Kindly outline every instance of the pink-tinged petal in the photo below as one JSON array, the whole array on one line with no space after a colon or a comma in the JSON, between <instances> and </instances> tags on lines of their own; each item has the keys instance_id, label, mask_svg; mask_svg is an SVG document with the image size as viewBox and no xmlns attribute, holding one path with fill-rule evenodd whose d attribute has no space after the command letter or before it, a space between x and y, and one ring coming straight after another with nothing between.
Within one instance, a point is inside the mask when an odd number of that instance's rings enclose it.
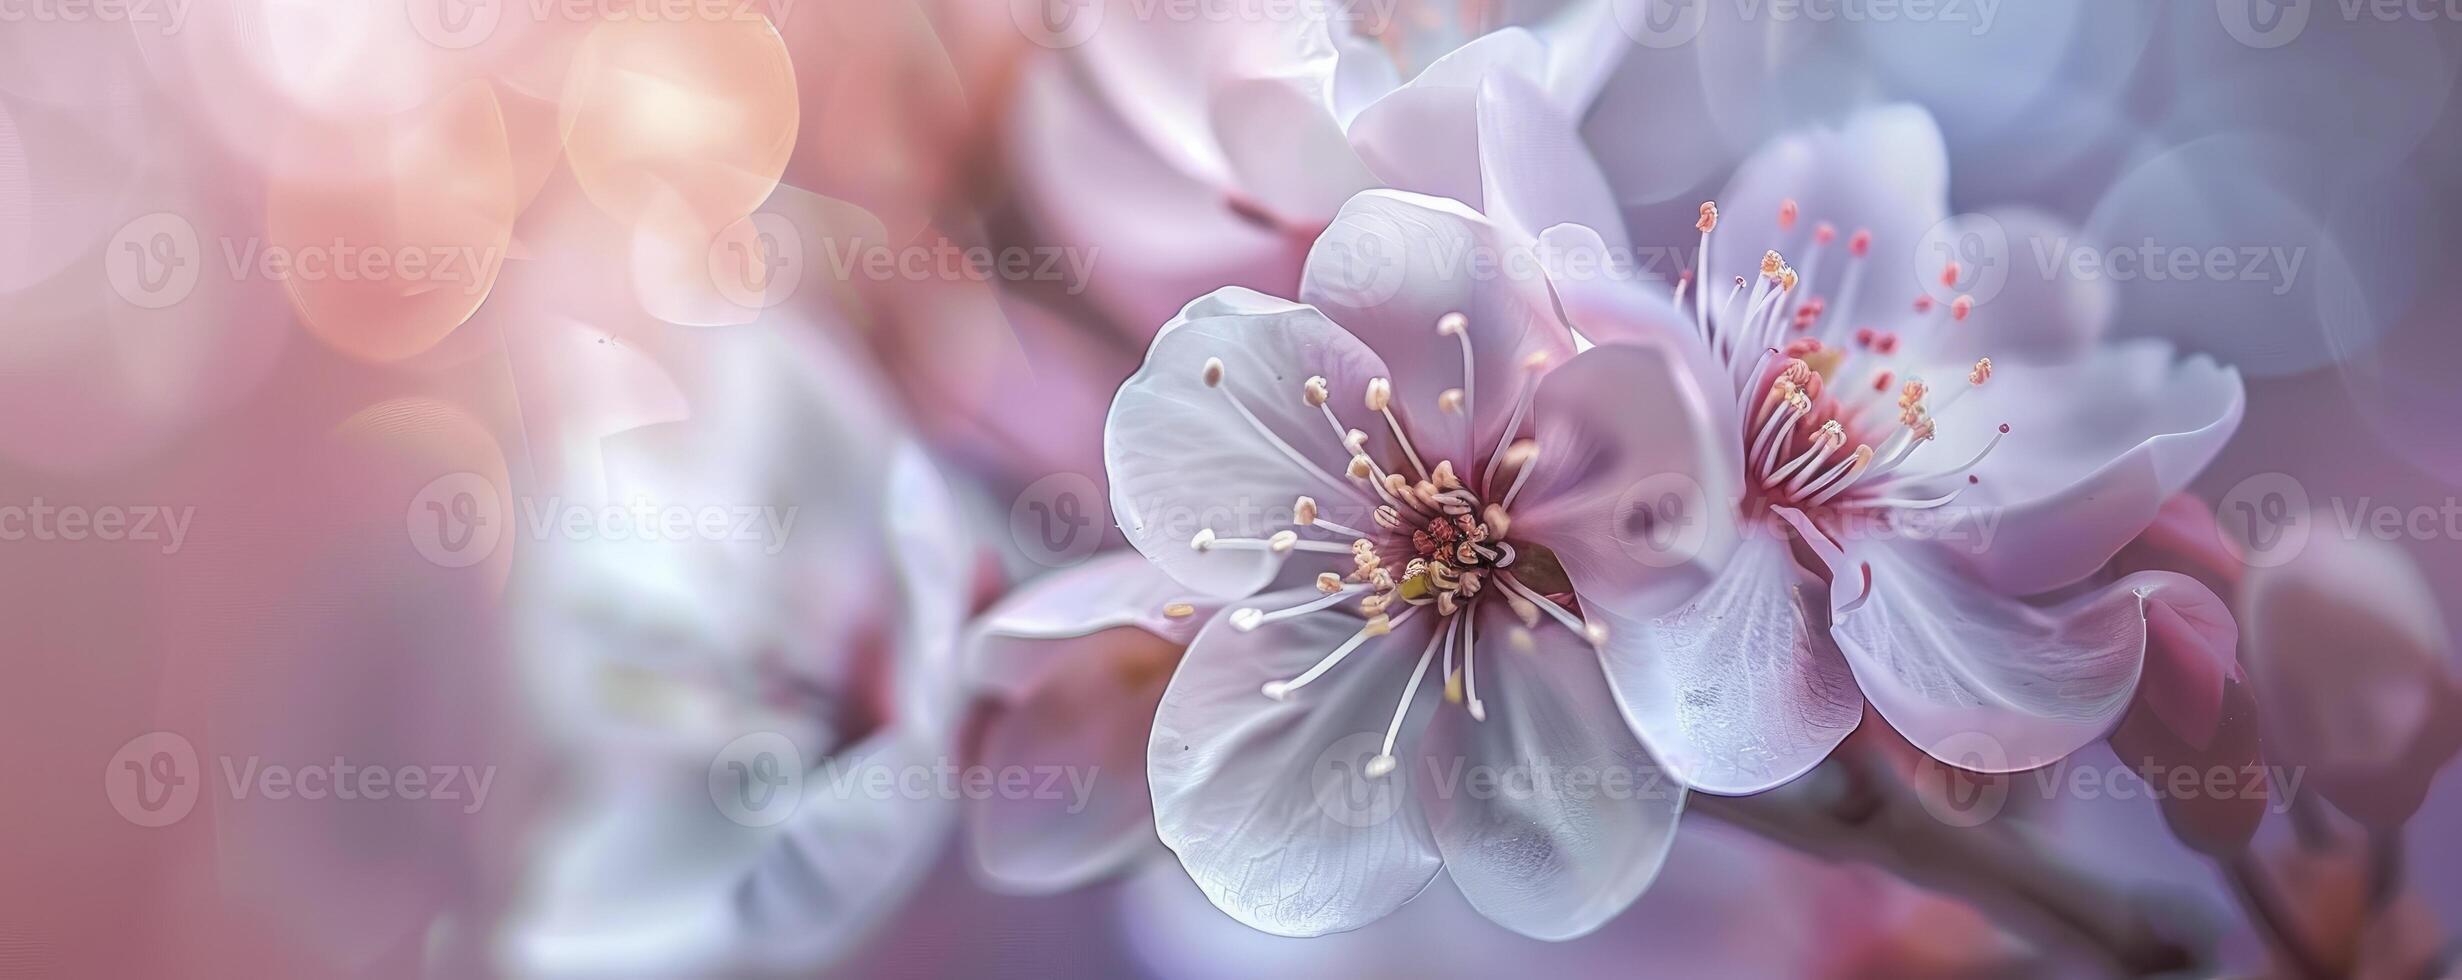
<instances>
[{"instance_id":1,"label":"pink-tinged petal","mask_svg":"<svg viewBox=\"0 0 2462 980\"><path fill-rule=\"evenodd\" d=\"M1374 350L1391 371L1394 410L1427 463L1449 458L1466 475L1498 447L1517 398L1536 378L1526 364L1536 354L1558 365L1574 354L1571 336L1547 308L1543 282L1479 262L1505 259L1519 250L1506 232L1454 201L1380 189L1352 198L1311 251L1300 295ZM1363 410L1361 388L1336 384L1334 408L1357 428L1383 428ZM1440 320L1457 313L1463 316L1477 373L1471 384L1459 339L1438 333ZM1458 388L1467 391L1475 433L1459 415L1438 408L1444 391Z\"/></svg>"},{"instance_id":2,"label":"pink-tinged petal","mask_svg":"<svg viewBox=\"0 0 2462 980\"><path fill-rule=\"evenodd\" d=\"M1298 228L1270 228L1235 211L1219 175L1170 158L1163 144L1150 142L1117 107L1088 91L1088 82L1057 60L1031 65L1020 85L1010 156L1017 164L1022 210L1055 244L1085 251L1102 271L1082 285L1095 302L1139 337L1169 318L1187 298L1227 284L1287 294L1293 290L1310 241Z\"/></svg>"},{"instance_id":3,"label":"pink-tinged petal","mask_svg":"<svg viewBox=\"0 0 2462 980\"><path fill-rule=\"evenodd\" d=\"M1190 592L1137 553L1123 552L1098 556L1077 566L1046 574L1014 590L975 622L966 665L969 682L986 692L1005 697L1020 696L1048 680L1052 671L1068 669L1070 642L1127 626L1177 646L1185 646L1219 607L1218 601ZM1171 616L1169 610L1180 602L1189 605L1186 615Z\"/></svg>"},{"instance_id":4,"label":"pink-tinged petal","mask_svg":"<svg viewBox=\"0 0 2462 980\"><path fill-rule=\"evenodd\" d=\"M2347 813L2374 826L2397 826L2418 809L2432 776L2449 759L2462 726L2456 711L2461 696L2448 628L2426 579L2400 545L2368 537L2318 533L2287 563L2250 570L2239 599L2248 621L2248 672L2264 707L2268 749L2283 761L2309 768L2318 791ZM2311 519L2322 528L2330 518L2320 512Z\"/></svg>"},{"instance_id":5,"label":"pink-tinged petal","mask_svg":"<svg viewBox=\"0 0 2462 980\"><path fill-rule=\"evenodd\" d=\"M1927 233L1947 214L1947 155L1942 136L1928 113L1914 106L1894 105L1860 111L1839 128L1798 132L1774 140L1747 160L1717 199L1722 218L1712 241L1711 270L1757 269L1765 250L1776 249L1793 259L1808 246L1817 227L1826 222L1843 235L1866 229L1873 235L1856 311L1835 311L1862 321L1909 311L1924 282L1937 280L1942 257L1920 254ZM1780 230L1781 202L1796 201L1800 218L1791 232Z\"/></svg>"},{"instance_id":6,"label":"pink-tinged petal","mask_svg":"<svg viewBox=\"0 0 2462 980\"><path fill-rule=\"evenodd\" d=\"M1531 80L1545 77L1546 50L1529 31L1511 28L1481 36L1438 59L1415 79L1361 111L1348 127L1352 146L1371 171L1386 184L1404 190L1457 200L1474 209L1484 208L1480 163L1480 85L1492 73L1512 73Z\"/></svg>"},{"instance_id":7,"label":"pink-tinged petal","mask_svg":"<svg viewBox=\"0 0 2462 980\"><path fill-rule=\"evenodd\" d=\"M1311 936L1357 928L1400 908L1431 881L1440 865L1437 843L1413 795L1419 767L1404 765L1377 777L1364 774L1432 632L1425 617L1415 616L1384 636L1369 638L1322 676L1279 701L1261 693L1264 683L1297 678L1355 634L1364 622L1344 609L1270 622L1244 633L1218 615L1193 642L1157 709L1147 757L1158 832L1210 900L1243 923L1276 935ZM1401 739L1415 738L1438 705L1441 682L1421 683ZM1313 590L1294 590L1258 597L1261 609L1287 608L1317 597Z\"/></svg>"},{"instance_id":8,"label":"pink-tinged petal","mask_svg":"<svg viewBox=\"0 0 2462 980\"><path fill-rule=\"evenodd\" d=\"M2208 615L2217 610L2202 605L2186 610L2165 609L2168 615L2159 619L2150 614L2150 624L2164 627L2152 635L2138 697L2151 718L2189 749L2205 751L2224 721L2226 691L2233 685L2244 686L2238 655L2238 625L2226 614L2225 618L2190 619L2189 614ZM2162 509L2170 523L2159 522L2148 536L2159 530L2174 535L2200 531L2206 547L2219 550L2219 539L2210 510L2192 495L2178 494ZM2177 571L2196 579L2211 593L2223 595L2208 578L2193 574L2193 569L2150 565L2135 568L2116 561L2113 570L2117 575L2142 571Z\"/></svg>"},{"instance_id":9,"label":"pink-tinged petal","mask_svg":"<svg viewBox=\"0 0 2462 980\"><path fill-rule=\"evenodd\" d=\"M1479 133L1477 150L1486 212L1498 223L1514 231L1517 240L1530 238L1553 225L1572 223L1591 227L1621 253L1627 243L1620 212L1605 179L1577 131L1577 119L1555 105L1535 81L1513 73L1499 72L1489 75L1479 88L1477 107Z\"/></svg>"},{"instance_id":10,"label":"pink-tinged petal","mask_svg":"<svg viewBox=\"0 0 2462 980\"><path fill-rule=\"evenodd\" d=\"M1180 645L1133 627L1121 627L1070 639L1009 641L1009 646L1046 648L1060 663L1004 702L989 707L977 735L975 760L1000 780L1010 773L1034 774L1024 785L996 784L996 793L969 802L966 823L975 868L991 883L1006 890L1034 893L1064 890L1119 871L1137 857L1157 850L1145 762L1147 738L1156 708L1181 654Z\"/></svg>"},{"instance_id":11,"label":"pink-tinged petal","mask_svg":"<svg viewBox=\"0 0 2462 980\"><path fill-rule=\"evenodd\" d=\"M2123 764L2139 766L2152 786L2161 773L2184 770L2207 774L2219 768L2239 774L2244 780L2237 791L2159 795L2158 803L2172 835L2201 853L2229 860L2245 849L2267 812L2271 790L2265 777L2259 705L2251 684L2235 675L2218 691L2212 725L2197 742L2165 720L2150 698L2142 697L2124 718L2110 739L2113 751ZM2154 663L2180 656L2158 633L2150 644L2148 686L2157 683L2152 673Z\"/></svg>"},{"instance_id":12,"label":"pink-tinged petal","mask_svg":"<svg viewBox=\"0 0 2462 980\"><path fill-rule=\"evenodd\" d=\"M1552 623L1527 632L1533 649L1515 650L1520 623L1502 603L1487 602L1477 612L1482 647L1480 693L1488 714L1483 722L1452 706L1440 707L1427 732L1426 777L1418 788L1449 875L1473 907L1495 922L1535 939L1564 940L1591 933L1624 910L1656 878L1673 838L1685 791L1628 731L1587 641ZM1477 791L1487 779L1496 779L1497 792Z\"/></svg>"},{"instance_id":13,"label":"pink-tinged petal","mask_svg":"<svg viewBox=\"0 0 2462 980\"><path fill-rule=\"evenodd\" d=\"M1596 344L1634 343L1672 345L1671 351L1681 354L1702 392L1728 390L1733 384L1732 375L1701 340L1693 316L1675 305L1669 292L1680 269L1643 267L1620 257L1597 231L1579 224L1563 224L1545 229L1539 237L1538 253L1557 305L1569 327ZM1733 428L1734 405L1715 399L1712 409L1720 415L1722 427Z\"/></svg>"},{"instance_id":14,"label":"pink-tinged petal","mask_svg":"<svg viewBox=\"0 0 2462 980\"><path fill-rule=\"evenodd\" d=\"M2171 573L2145 572L2056 604L2036 606L1987 590L1932 554L1887 543L1849 541L1844 564L1833 572L1831 631L1868 700L1905 739L1953 766L1995 772L2026 770L2052 762L2106 735L2127 707L2139 678L2150 633L2178 636L2231 621L2220 601L2192 579Z\"/></svg>"},{"instance_id":15,"label":"pink-tinged petal","mask_svg":"<svg viewBox=\"0 0 2462 980\"><path fill-rule=\"evenodd\" d=\"M1904 473L1930 473L1963 463L1981 452L2003 423L2012 431L1971 473L1980 480L1958 503L1973 510L1989 537L1953 553L1989 587L2004 594L2031 595L2066 587L2090 575L2153 521L2163 503L2189 483L2236 431L2245 403L2239 373L2202 356L2177 361L2168 343L2134 341L2097 348L2088 358L2060 365L2017 364L1995 372L1988 384L1966 393L1938 423L1938 438L1907 461ZM1962 386L1963 365L1932 375Z\"/></svg>"},{"instance_id":16,"label":"pink-tinged petal","mask_svg":"<svg viewBox=\"0 0 2462 980\"><path fill-rule=\"evenodd\" d=\"M1812 606L1826 595L1822 582L1795 561L1784 529L1764 528L1748 536L1708 588L1678 608L1651 619L1628 619L1603 608L1595 609L1610 631L1601 655L1626 718L1674 776L1696 791L1750 795L1785 783L1820 763L1860 722L1864 706L1851 669L1820 627Z\"/></svg>"},{"instance_id":17,"label":"pink-tinged petal","mask_svg":"<svg viewBox=\"0 0 2462 980\"><path fill-rule=\"evenodd\" d=\"M1296 217L1332 215L1351 196L1377 183L1349 146L1345 134L1331 114L1323 79L1300 77L1248 78L1226 82L1216 91L1211 107L1211 122L1230 172L1230 186L1271 214Z\"/></svg>"},{"instance_id":18,"label":"pink-tinged petal","mask_svg":"<svg viewBox=\"0 0 2462 980\"><path fill-rule=\"evenodd\" d=\"M1619 344L1592 348L1545 377L1533 410L1538 457L1510 512L1509 540L1541 545L1555 553L1585 606L1597 605L1629 618L1656 615L1706 588L1737 541L1733 437L1714 426L1708 400L1671 344Z\"/></svg>"},{"instance_id":19,"label":"pink-tinged petal","mask_svg":"<svg viewBox=\"0 0 2462 980\"><path fill-rule=\"evenodd\" d=\"M1323 518L1355 529L1371 526L1375 501L1343 472L1352 457L1318 408L1306 403L1303 385L1309 377L1326 377L1336 396L1353 406L1369 379L1388 373L1374 352L1317 311L1238 289L1224 289L1199 300L1158 335L1142 368L1119 389L1106 423L1105 452L1113 515L1133 546L1187 588L1230 599L1264 588L1287 556L1259 548L1216 546L1201 550L1191 544L1201 530L1223 539L1264 539L1291 526L1293 504L1303 495L1317 500ZM1223 365L1219 387L1206 383L1210 360ZM1323 532L1310 532L1308 540L1327 540Z\"/></svg>"}]
</instances>

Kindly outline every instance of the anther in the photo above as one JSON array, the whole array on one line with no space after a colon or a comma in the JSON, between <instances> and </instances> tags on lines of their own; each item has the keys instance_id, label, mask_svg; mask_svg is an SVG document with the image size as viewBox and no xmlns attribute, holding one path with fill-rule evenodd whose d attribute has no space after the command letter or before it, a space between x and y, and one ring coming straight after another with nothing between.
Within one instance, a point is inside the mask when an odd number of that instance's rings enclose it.
<instances>
[{"instance_id":1,"label":"anther","mask_svg":"<svg viewBox=\"0 0 2462 980\"><path fill-rule=\"evenodd\" d=\"M1293 517L1293 523L1302 526L1309 526L1315 523L1319 513L1319 507L1317 503L1312 497L1300 496L1294 504Z\"/></svg>"},{"instance_id":2,"label":"anther","mask_svg":"<svg viewBox=\"0 0 2462 980\"><path fill-rule=\"evenodd\" d=\"M1715 202L1704 201L1699 208L1699 215L1696 225L1697 230L1705 234L1713 232L1718 222L1719 214Z\"/></svg>"},{"instance_id":3,"label":"anther","mask_svg":"<svg viewBox=\"0 0 2462 980\"><path fill-rule=\"evenodd\" d=\"M1390 406L1392 392L1389 378L1373 378L1368 382L1365 398L1365 406L1369 411L1383 412Z\"/></svg>"},{"instance_id":4,"label":"anther","mask_svg":"<svg viewBox=\"0 0 2462 980\"><path fill-rule=\"evenodd\" d=\"M1276 532L1268 538L1268 547L1277 554L1287 554L1294 550L1299 541L1297 533L1288 529L1284 529Z\"/></svg>"},{"instance_id":5,"label":"anther","mask_svg":"<svg viewBox=\"0 0 2462 980\"><path fill-rule=\"evenodd\" d=\"M1781 201L1778 219L1780 229L1785 230L1791 230L1797 222L1799 214L1798 202L1791 198Z\"/></svg>"},{"instance_id":6,"label":"anther","mask_svg":"<svg viewBox=\"0 0 2462 980\"><path fill-rule=\"evenodd\" d=\"M1992 375L1993 367L1990 359L1986 357L1978 360L1971 371L1968 377L1970 385L1979 386L1987 382Z\"/></svg>"},{"instance_id":7,"label":"anther","mask_svg":"<svg viewBox=\"0 0 2462 980\"><path fill-rule=\"evenodd\" d=\"M1192 538L1189 546L1194 550L1202 552L1208 550L1216 538L1215 532L1209 528L1199 530Z\"/></svg>"},{"instance_id":8,"label":"anther","mask_svg":"<svg viewBox=\"0 0 2462 980\"><path fill-rule=\"evenodd\" d=\"M1459 312L1450 312L1440 317L1437 322L1437 329L1440 335L1449 336L1456 336L1465 332L1467 328L1467 319L1465 315Z\"/></svg>"},{"instance_id":9,"label":"anther","mask_svg":"<svg viewBox=\"0 0 2462 980\"><path fill-rule=\"evenodd\" d=\"M1973 309L1974 302L1971 296L1961 295L1954 299L1951 305L1952 320L1959 321L1965 321Z\"/></svg>"},{"instance_id":10,"label":"anther","mask_svg":"<svg viewBox=\"0 0 2462 980\"><path fill-rule=\"evenodd\" d=\"M1192 604L1185 602L1173 602L1163 607L1163 613L1167 618L1176 619L1185 619L1194 615L1196 609Z\"/></svg>"},{"instance_id":11,"label":"anther","mask_svg":"<svg viewBox=\"0 0 2462 980\"><path fill-rule=\"evenodd\" d=\"M1224 379L1226 370L1221 358L1208 358L1204 365L1202 377L1205 384L1209 387L1219 387Z\"/></svg>"},{"instance_id":12,"label":"anther","mask_svg":"<svg viewBox=\"0 0 2462 980\"><path fill-rule=\"evenodd\" d=\"M1320 407L1326 405L1329 399L1328 383L1324 377L1311 377L1304 384L1305 397L1307 404L1313 407Z\"/></svg>"}]
</instances>

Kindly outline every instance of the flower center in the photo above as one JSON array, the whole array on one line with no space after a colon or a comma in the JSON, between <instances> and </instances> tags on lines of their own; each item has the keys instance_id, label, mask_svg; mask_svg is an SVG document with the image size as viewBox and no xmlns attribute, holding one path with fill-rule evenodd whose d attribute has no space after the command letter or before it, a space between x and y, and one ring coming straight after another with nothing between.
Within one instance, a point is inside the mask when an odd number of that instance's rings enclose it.
<instances>
[{"instance_id":1,"label":"flower center","mask_svg":"<svg viewBox=\"0 0 2462 980\"><path fill-rule=\"evenodd\" d=\"M1923 296L1903 332L1842 327L1853 319L1872 235L1859 229L1847 241L1848 265L1836 310L1815 288L1816 274L1837 233L1825 222L1813 230L1805 271L1800 273L1775 250L1766 251L1753 277L1735 276L1723 302L1710 303L1708 257L1719 214L1714 202L1702 204L1697 228L1701 233L1699 261L1677 289L1680 306L1690 290L1696 331L1726 365L1736 386L1747 519L1770 513L1794 526L1817 552L1834 559L1841 551L1831 536L1850 513L1894 521L1905 513L1945 507L1979 479L1971 472L2010 430L2006 423L1973 458L1953 467L1919 471L1909 465L1934 438L1953 404L1992 377L1992 361L1982 357L1966 371L1965 383L1936 399L1930 381L1905 374L1900 360L1968 320L1974 305L1963 294L1944 307ZM1788 199L1777 217L1782 235L1797 224L1798 206ZM1952 261L1940 271L1943 285L1955 287L1963 271Z\"/></svg>"},{"instance_id":2,"label":"flower center","mask_svg":"<svg viewBox=\"0 0 2462 980\"><path fill-rule=\"evenodd\" d=\"M1515 437L1530 407L1544 358L1532 357L1501 439L1474 484L1448 458L1427 462L1392 407L1394 394L1389 378L1368 380L1360 404L1383 423L1406 466L1389 469L1368 452L1367 432L1346 426L1333 407L1331 384L1323 377L1310 377L1301 386L1304 401L1319 411L1350 456L1340 478L1323 470L1265 425L1225 381L1226 367L1218 357L1205 363L1203 377L1275 449L1328 484L1347 487L1372 515L1365 530L1328 519L1316 499L1302 495L1293 504L1291 525L1262 539L1226 538L1202 529L1190 542L1195 549L1263 549L1278 555L1309 553L1349 554L1349 572L1324 571L1315 578L1320 597L1284 609L1238 608L1228 612L1228 624L1243 631L1332 609L1354 600L1365 625L1313 666L1297 676L1264 684L1263 694L1281 701L1323 676L1371 638L1383 636L1423 613L1437 620L1393 716L1382 753L1367 767L1372 777L1394 769L1393 746L1414 695L1441 651L1446 701L1464 704L1475 720L1486 719L1477 689L1475 606L1489 596L1501 596L1520 621L1510 638L1525 646L1545 615L1597 645L1605 640L1604 628L1584 621L1549 593L1571 593L1552 557L1540 548L1510 543L1510 508L1535 467L1539 450L1535 440ZM1474 419L1476 361L1466 319L1457 313L1440 318L1436 331L1459 342L1464 385L1440 393L1436 404L1447 413ZM1304 536L1316 532L1331 533L1337 541ZM1529 583L1517 577L1527 566L1534 574Z\"/></svg>"}]
</instances>

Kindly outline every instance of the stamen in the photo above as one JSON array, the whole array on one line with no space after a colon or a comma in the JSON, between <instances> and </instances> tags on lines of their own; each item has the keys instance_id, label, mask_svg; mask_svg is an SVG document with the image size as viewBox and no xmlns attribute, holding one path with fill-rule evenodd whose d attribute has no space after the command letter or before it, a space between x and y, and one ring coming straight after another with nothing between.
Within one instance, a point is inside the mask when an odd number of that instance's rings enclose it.
<instances>
[{"instance_id":1,"label":"stamen","mask_svg":"<svg viewBox=\"0 0 2462 980\"><path fill-rule=\"evenodd\" d=\"M1287 681L1269 681L1260 688L1266 696L1275 700L1283 700L1291 693L1320 677L1370 638L1383 634L1409 620L1422 607L1412 606L1379 627L1379 619L1373 619L1316 664L1297 677Z\"/></svg>"},{"instance_id":2,"label":"stamen","mask_svg":"<svg viewBox=\"0 0 2462 980\"><path fill-rule=\"evenodd\" d=\"M1201 552L1220 550L1264 550L1279 554L1286 554L1296 551L1332 554L1350 554L1353 550L1349 544L1329 541L1300 540L1296 532L1286 529L1276 532L1268 538L1220 538L1210 529L1204 529L1191 539L1191 548Z\"/></svg>"},{"instance_id":3,"label":"stamen","mask_svg":"<svg viewBox=\"0 0 2462 980\"><path fill-rule=\"evenodd\" d=\"M1458 339L1462 355L1463 385L1451 406L1446 405L1446 395L1456 394L1450 391L1440 395L1439 406L1467 417L1471 412L1472 398L1475 393L1476 367L1466 315L1453 311L1439 318L1437 328L1440 335L1448 334Z\"/></svg>"},{"instance_id":4,"label":"stamen","mask_svg":"<svg viewBox=\"0 0 2462 980\"><path fill-rule=\"evenodd\" d=\"M1459 618L1462 625L1463 676L1467 694L1468 710L1474 720L1483 722L1486 717L1483 701L1478 697L1476 686L1475 659L1475 617L1465 616Z\"/></svg>"},{"instance_id":5,"label":"stamen","mask_svg":"<svg viewBox=\"0 0 2462 980\"><path fill-rule=\"evenodd\" d=\"M1450 635L1450 631L1440 631L1438 635L1431 636L1400 699L1385 735L1380 753L1366 764L1363 772L1370 778L1382 777L1393 771L1398 765L1393 753L1400 728L1415 695L1435 654L1439 639Z\"/></svg>"},{"instance_id":6,"label":"stamen","mask_svg":"<svg viewBox=\"0 0 2462 980\"><path fill-rule=\"evenodd\" d=\"M1337 605L1347 596L1366 589L1365 585L1342 586L1337 583L1337 590L1300 604L1271 612L1252 607L1236 609L1229 616L1230 625L1242 632L1249 632L1264 624L1296 618ZM1322 575L1318 587L1323 590Z\"/></svg>"},{"instance_id":7,"label":"stamen","mask_svg":"<svg viewBox=\"0 0 2462 980\"><path fill-rule=\"evenodd\" d=\"M1499 578L1509 588L1563 625L1594 645L1603 645L1606 639L1605 626L1585 622L1577 618L1559 604L1541 595L1522 583L1510 573L1499 573Z\"/></svg>"},{"instance_id":8,"label":"stamen","mask_svg":"<svg viewBox=\"0 0 2462 980\"><path fill-rule=\"evenodd\" d=\"M1868 444L1859 444L1849 459L1842 462L1827 475L1805 489L1814 494L1805 502L1808 507L1818 507L1824 504L1856 483L1858 479L1869 467L1875 455L1875 450Z\"/></svg>"},{"instance_id":9,"label":"stamen","mask_svg":"<svg viewBox=\"0 0 2462 980\"><path fill-rule=\"evenodd\" d=\"M1492 491L1495 478L1507 450L1517 431L1522 420L1532 406L1538 381L1548 362L1545 352L1535 352L1524 361L1525 380L1520 393L1505 425L1496 450L1489 455L1489 462L1483 472L1479 488L1483 494Z\"/></svg>"},{"instance_id":10,"label":"stamen","mask_svg":"<svg viewBox=\"0 0 2462 980\"><path fill-rule=\"evenodd\" d=\"M1694 300L1696 333L1706 341L1709 336L1709 329L1707 316L1709 289L1706 268L1710 247L1710 237L1718 222L1718 212L1715 202L1706 201L1701 204L1696 227L1701 234L1700 244L1696 253L1695 274L1694 278L1699 284L1699 291Z\"/></svg>"},{"instance_id":11,"label":"stamen","mask_svg":"<svg viewBox=\"0 0 2462 980\"><path fill-rule=\"evenodd\" d=\"M1244 403L1233 390L1223 385L1227 371L1220 358L1209 358L1203 368L1203 379L1208 387L1221 391L1240 416L1261 436L1301 469L1308 471L1338 490L1349 490L1340 480L1322 469L1292 447L1262 422Z\"/></svg>"},{"instance_id":12,"label":"stamen","mask_svg":"<svg viewBox=\"0 0 2462 980\"><path fill-rule=\"evenodd\" d=\"M1382 415L1388 423L1397 442L1404 451L1417 471L1424 477L1429 471L1391 410L1392 391L1389 379L1380 377L1369 380L1365 399L1367 408Z\"/></svg>"},{"instance_id":13,"label":"stamen","mask_svg":"<svg viewBox=\"0 0 2462 980\"><path fill-rule=\"evenodd\" d=\"M1540 450L1534 439L1522 439L1512 444L1505 454L1508 465L1514 466L1518 471L1514 480L1497 505L1509 510L1514 500L1535 470L1535 461Z\"/></svg>"}]
</instances>

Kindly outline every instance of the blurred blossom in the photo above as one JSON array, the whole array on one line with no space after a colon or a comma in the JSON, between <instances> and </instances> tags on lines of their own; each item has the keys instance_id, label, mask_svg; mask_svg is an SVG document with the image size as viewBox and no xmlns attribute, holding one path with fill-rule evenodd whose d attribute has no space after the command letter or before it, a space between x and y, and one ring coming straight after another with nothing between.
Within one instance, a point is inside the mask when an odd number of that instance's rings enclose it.
<instances>
[{"instance_id":1,"label":"blurred blossom","mask_svg":"<svg viewBox=\"0 0 2462 980\"><path fill-rule=\"evenodd\" d=\"M635 524L549 537L521 594L532 614L522 633L535 698L573 757L572 817L536 867L528 911L507 938L506 967L522 974L600 976L804 968L844 952L929 866L955 802L895 778L948 757L957 691L952 651L971 561L948 489L902 438L863 377L820 337L774 322L706 336L683 348L685 389L699 407L688 421L646 427L608 437L605 484L569 483L549 506L658 505L716 508L728 518L667 537ZM871 791L873 769L891 777L892 793Z\"/></svg>"},{"instance_id":2,"label":"blurred blossom","mask_svg":"<svg viewBox=\"0 0 2462 980\"><path fill-rule=\"evenodd\" d=\"M1081 15L1097 25L1084 40L1029 68L1023 80L1011 149L1029 216L1049 241L1102 250L1109 267L1089 292L1122 329L1140 340L1190 297L1227 284L1287 295L1296 284L1302 258L1344 200L1363 188L1389 186L1458 199L1493 216L1512 217L1511 197L1548 190L1493 178L1494 158L1569 132L1618 53L1607 0L1500 4L1298 5L1301 17L1281 23L1235 5L1151 5L1115 0ZM1190 10L1247 11L1247 16L1186 16ZM1534 234L1549 222L1525 214L1523 233Z\"/></svg>"},{"instance_id":3,"label":"blurred blossom","mask_svg":"<svg viewBox=\"0 0 2462 980\"><path fill-rule=\"evenodd\" d=\"M2399 544L2363 536L2315 533L2289 562L2249 570L2237 601L2248 621L2250 673L2264 712L2270 754L2308 768L2315 790L2347 814L2374 828L2396 829L2417 810L2435 773L2462 747L2462 698L2449 633L2434 593ZM2312 519L2319 530L2333 527L2332 517L2320 512Z\"/></svg>"}]
</instances>

